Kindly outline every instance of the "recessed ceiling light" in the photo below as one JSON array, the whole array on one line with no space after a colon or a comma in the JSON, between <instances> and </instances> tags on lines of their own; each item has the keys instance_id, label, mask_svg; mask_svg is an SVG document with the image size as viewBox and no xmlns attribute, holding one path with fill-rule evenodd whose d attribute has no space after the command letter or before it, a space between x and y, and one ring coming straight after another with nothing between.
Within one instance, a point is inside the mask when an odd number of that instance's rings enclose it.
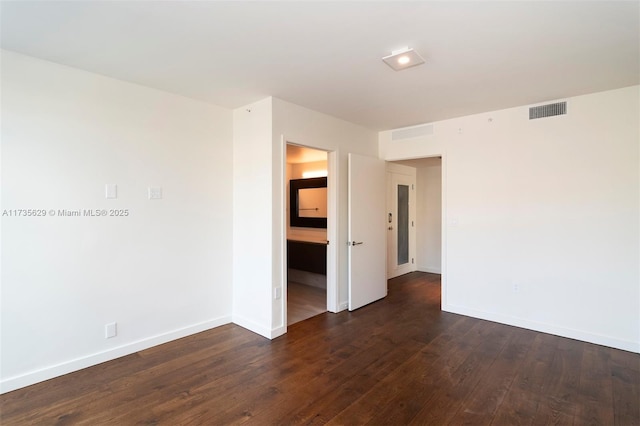
<instances>
[{"instance_id":1,"label":"recessed ceiling light","mask_svg":"<svg viewBox=\"0 0 640 426\"><path fill-rule=\"evenodd\" d=\"M398 50L393 51L391 55L382 58L383 61L392 68L397 71L401 70L418 65L422 64L426 61L413 49L408 47L403 48Z\"/></svg>"}]
</instances>

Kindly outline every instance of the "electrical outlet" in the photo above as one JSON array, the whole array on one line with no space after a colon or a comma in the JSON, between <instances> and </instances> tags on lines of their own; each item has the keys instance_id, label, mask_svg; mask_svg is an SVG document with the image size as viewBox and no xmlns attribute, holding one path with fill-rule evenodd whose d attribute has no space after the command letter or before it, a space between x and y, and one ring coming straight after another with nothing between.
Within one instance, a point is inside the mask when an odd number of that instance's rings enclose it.
<instances>
[{"instance_id":1,"label":"electrical outlet","mask_svg":"<svg viewBox=\"0 0 640 426\"><path fill-rule=\"evenodd\" d=\"M512 288L514 293L518 293L519 291L519 284L514 282L513 284L512 282Z\"/></svg>"},{"instance_id":2,"label":"electrical outlet","mask_svg":"<svg viewBox=\"0 0 640 426\"><path fill-rule=\"evenodd\" d=\"M114 322L113 323L109 323L105 325L105 338L112 338L116 336L117 334L117 324L118 323Z\"/></svg>"}]
</instances>

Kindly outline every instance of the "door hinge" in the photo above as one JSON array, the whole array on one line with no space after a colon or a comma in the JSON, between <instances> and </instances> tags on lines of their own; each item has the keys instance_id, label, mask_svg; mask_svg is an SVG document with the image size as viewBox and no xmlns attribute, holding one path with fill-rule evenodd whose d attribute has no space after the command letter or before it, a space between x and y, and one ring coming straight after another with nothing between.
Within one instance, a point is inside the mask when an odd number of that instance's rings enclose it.
<instances>
[{"instance_id":1,"label":"door hinge","mask_svg":"<svg viewBox=\"0 0 640 426\"><path fill-rule=\"evenodd\" d=\"M414 264L414 258L412 258L411 263Z\"/></svg>"},{"instance_id":2,"label":"door hinge","mask_svg":"<svg viewBox=\"0 0 640 426\"><path fill-rule=\"evenodd\" d=\"M414 184L412 184L411 187L412 190L414 190Z\"/></svg>"},{"instance_id":3,"label":"door hinge","mask_svg":"<svg viewBox=\"0 0 640 426\"><path fill-rule=\"evenodd\" d=\"M414 227L414 221L411 221L411 226Z\"/></svg>"}]
</instances>

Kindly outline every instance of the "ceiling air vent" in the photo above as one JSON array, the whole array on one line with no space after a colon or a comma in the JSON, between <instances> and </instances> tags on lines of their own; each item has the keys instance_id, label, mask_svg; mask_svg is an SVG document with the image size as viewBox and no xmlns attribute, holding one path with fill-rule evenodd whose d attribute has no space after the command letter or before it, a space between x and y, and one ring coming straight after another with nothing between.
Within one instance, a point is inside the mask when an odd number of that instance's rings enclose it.
<instances>
[{"instance_id":1,"label":"ceiling air vent","mask_svg":"<svg viewBox=\"0 0 640 426\"><path fill-rule=\"evenodd\" d=\"M413 138L423 136L432 135L434 132L432 123L428 125L422 125L404 128L392 131L392 141L394 141Z\"/></svg>"},{"instance_id":2,"label":"ceiling air vent","mask_svg":"<svg viewBox=\"0 0 640 426\"><path fill-rule=\"evenodd\" d=\"M567 102L559 102L556 103L532 107L529 110L529 118L530 120L560 115L565 115L567 112Z\"/></svg>"}]
</instances>

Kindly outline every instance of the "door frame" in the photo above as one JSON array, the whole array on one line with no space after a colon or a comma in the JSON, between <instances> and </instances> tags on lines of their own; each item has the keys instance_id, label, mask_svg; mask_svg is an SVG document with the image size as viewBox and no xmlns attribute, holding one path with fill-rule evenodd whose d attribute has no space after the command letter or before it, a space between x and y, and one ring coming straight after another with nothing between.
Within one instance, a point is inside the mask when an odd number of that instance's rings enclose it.
<instances>
[{"instance_id":1,"label":"door frame","mask_svg":"<svg viewBox=\"0 0 640 426\"><path fill-rule=\"evenodd\" d=\"M282 193L281 214L281 227L282 231L280 236L281 258L281 283L283 304L282 308L284 333L287 333L287 323L288 319L287 304L287 219L286 213L287 209L286 189L286 148L288 144L295 145L326 152L327 156L327 239L329 243L327 247L327 287L326 291L327 301L327 311L334 313L339 312L338 269L338 173L338 151L329 151L323 148L292 141L281 135L282 167L280 171L280 189Z\"/></svg>"}]
</instances>

